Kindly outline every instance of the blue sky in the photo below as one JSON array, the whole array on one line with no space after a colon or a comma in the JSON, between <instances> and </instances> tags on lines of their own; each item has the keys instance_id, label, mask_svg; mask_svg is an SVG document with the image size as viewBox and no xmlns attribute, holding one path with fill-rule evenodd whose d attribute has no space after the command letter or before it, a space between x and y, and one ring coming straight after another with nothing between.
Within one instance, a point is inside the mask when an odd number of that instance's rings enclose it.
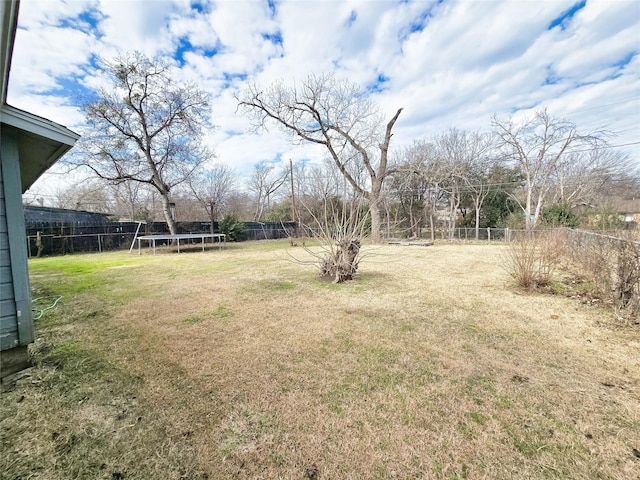
<instances>
[{"instance_id":1,"label":"blue sky","mask_svg":"<svg viewBox=\"0 0 640 480\"><path fill-rule=\"evenodd\" d=\"M640 161L640 2L636 0L566 1L398 1L376 0L343 1L141 0L22 0L7 102L82 132L83 119L74 101L83 90L101 82L94 67L96 56L110 58L119 51L139 50L151 56L162 55L175 59L176 79L195 81L212 96L212 123L217 127L205 140L217 150L218 161L232 166L242 173L260 161L319 160L325 152L315 146L293 145L275 129L265 134L250 131L248 119L237 113L235 95L241 93L248 80L264 85L280 79L286 82L300 81L309 74L333 70L338 77L352 79L369 92L389 119L400 106L405 108L395 128L392 149L442 132L452 127L472 130L489 128L492 115L521 117L546 106L552 115L573 120L583 132L604 127L616 133L613 143ZM35 184L31 192L49 193L68 177L60 175L55 168Z\"/></svg>"}]
</instances>

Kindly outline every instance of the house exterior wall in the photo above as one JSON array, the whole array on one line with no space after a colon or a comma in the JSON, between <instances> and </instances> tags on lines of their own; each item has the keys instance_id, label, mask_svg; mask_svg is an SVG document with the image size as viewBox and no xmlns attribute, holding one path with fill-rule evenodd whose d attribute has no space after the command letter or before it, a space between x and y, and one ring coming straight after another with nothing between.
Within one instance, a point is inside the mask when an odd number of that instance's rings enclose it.
<instances>
[{"instance_id":1,"label":"house exterior wall","mask_svg":"<svg viewBox=\"0 0 640 480\"><path fill-rule=\"evenodd\" d=\"M4 125L1 132L0 161L0 291L0 378L24 368L28 360L25 347L34 340L33 321L31 311L31 300L27 261L27 254L24 233L25 225L22 207L19 154L16 129Z\"/></svg>"},{"instance_id":2,"label":"house exterior wall","mask_svg":"<svg viewBox=\"0 0 640 480\"><path fill-rule=\"evenodd\" d=\"M1 0L0 5L0 188L1 193L0 210L0 250L2 254L0 261L0 379L29 365L27 345L33 341L34 335L28 272L24 215L21 194L45 171L72 147L80 136L62 126L41 117L7 105L7 88L18 19L19 0Z\"/></svg>"},{"instance_id":3,"label":"house exterior wall","mask_svg":"<svg viewBox=\"0 0 640 480\"><path fill-rule=\"evenodd\" d=\"M4 188L4 182L1 161L0 163L0 350L5 350L14 347L18 345L18 331L16 317L15 300L9 245Z\"/></svg>"}]
</instances>

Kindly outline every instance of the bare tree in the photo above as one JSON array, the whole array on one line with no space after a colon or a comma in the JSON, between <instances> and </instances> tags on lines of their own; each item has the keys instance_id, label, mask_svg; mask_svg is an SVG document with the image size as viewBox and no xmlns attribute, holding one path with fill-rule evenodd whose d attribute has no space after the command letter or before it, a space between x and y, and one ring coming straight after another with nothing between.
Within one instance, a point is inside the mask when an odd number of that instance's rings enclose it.
<instances>
[{"instance_id":1,"label":"bare tree","mask_svg":"<svg viewBox=\"0 0 640 480\"><path fill-rule=\"evenodd\" d=\"M492 143L490 136L479 132L469 132L453 130L447 136L443 137L443 143L448 146L453 160L449 162L452 166L452 175L457 180L454 185L461 186L463 191L457 190L459 196L455 208L459 208L463 193L471 198L475 214L475 239L479 239L480 212L487 195L495 188L494 179L496 160L491 153Z\"/></svg>"},{"instance_id":2,"label":"bare tree","mask_svg":"<svg viewBox=\"0 0 640 480\"><path fill-rule=\"evenodd\" d=\"M232 216L244 221L250 221L253 217L252 199L250 194L246 192L233 191L230 195L226 203L225 216Z\"/></svg>"},{"instance_id":3,"label":"bare tree","mask_svg":"<svg viewBox=\"0 0 640 480\"><path fill-rule=\"evenodd\" d=\"M344 179L331 159L325 158L320 165L307 165L302 162L295 164L293 169L294 191L296 198L296 210L295 214L300 233L304 235L316 231L316 218L323 218L322 212L328 199L339 200L341 189Z\"/></svg>"},{"instance_id":4,"label":"bare tree","mask_svg":"<svg viewBox=\"0 0 640 480\"><path fill-rule=\"evenodd\" d=\"M515 198L524 212L527 229L535 228L548 195L554 185L553 176L563 163L569 161L571 154L590 150L604 143L604 132L579 133L576 126L568 121L554 118L544 109L537 112L532 116L517 124L511 119L501 120L494 116L492 124L498 140L498 144L503 160L514 162L521 167L524 178L524 199Z\"/></svg>"},{"instance_id":5,"label":"bare tree","mask_svg":"<svg viewBox=\"0 0 640 480\"><path fill-rule=\"evenodd\" d=\"M572 205L597 205L602 198L610 198L621 187L628 191L629 182L637 172L638 167L634 165L629 156L625 154L610 148L595 148L590 150L572 153L568 156L567 161L558 165L553 174L554 186L551 192L553 201L558 203L566 202Z\"/></svg>"},{"instance_id":6,"label":"bare tree","mask_svg":"<svg viewBox=\"0 0 640 480\"><path fill-rule=\"evenodd\" d=\"M461 203L462 187L464 180L469 170L471 162L466 132L455 129L451 129L437 137L435 141L437 151L438 165L443 180L440 184L440 188L446 192L449 203L447 230L449 238L453 237L455 227L458 216L458 211Z\"/></svg>"},{"instance_id":7,"label":"bare tree","mask_svg":"<svg viewBox=\"0 0 640 480\"><path fill-rule=\"evenodd\" d=\"M116 206L116 213L127 217L130 221L141 220L141 214L146 206L144 205L145 195L144 189L147 185L129 180L123 182L112 184L110 188L114 197ZM127 213L123 215L124 211Z\"/></svg>"},{"instance_id":8,"label":"bare tree","mask_svg":"<svg viewBox=\"0 0 640 480\"><path fill-rule=\"evenodd\" d=\"M309 170L308 174L304 178L303 186L305 194L321 198L339 197L343 189L344 178L332 160L325 157L321 164L312 166Z\"/></svg>"},{"instance_id":9,"label":"bare tree","mask_svg":"<svg viewBox=\"0 0 640 480\"><path fill-rule=\"evenodd\" d=\"M108 188L99 183L91 181L73 185L60 189L56 192L55 207L59 208L92 211L90 212L112 213L113 206L113 199Z\"/></svg>"},{"instance_id":10,"label":"bare tree","mask_svg":"<svg viewBox=\"0 0 640 480\"><path fill-rule=\"evenodd\" d=\"M387 187L390 195L395 201L397 205L396 217L394 223L407 229L407 235L413 237L421 237L421 230L426 224L428 219L433 219L429 214L433 207L431 191L432 185L429 179L428 170L432 160L434 148L432 143L424 141L414 141L412 145L404 147L398 155L397 164L397 171L392 175Z\"/></svg>"},{"instance_id":11,"label":"bare tree","mask_svg":"<svg viewBox=\"0 0 640 480\"><path fill-rule=\"evenodd\" d=\"M196 172L187 182L192 193L198 202L207 213L211 223L211 233L213 233L214 223L222 214L227 203L232 193L236 179L236 174L230 167L220 164L218 164L208 169Z\"/></svg>"},{"instance_id":12,"label":"bare tree","mask_svg":"<svg viewBox=\"0 0 640 480\"><path fill-rule=\"evenodd\" d=\"M274 166L264 161L255 165L251 176L249 180L249 188L254 195L256 210L255 208L254 221L261 221L265 211L271 206L272 197L280 188L288 178L290 173L286 168L278 172Z\"/></svg>"},{"instance_id":13,"label":"bare tree","mask_svg":"<svg viewBox=\"0 0 640 480\"><path fill-rule=\"evenodd\" d=\"M203 129L208 123L208 96L193 84L178 84L172 79L170 64L162 59L151 60L139 52L118 56L111 62L103 61L102 70L109 80L110 86L96 88L94 98L83 106L89 128L84 134L79 162L99 177L114 183L130 180L153 186L159 194L162 202L162 209L171 233L176 234L176 225L172 214L170 193L173 187L185 181L200 164L213 156L212 152L201 144Z\"/></svg>"},{"instance_id":14,"label":"bare tree","mask_svg":"<svg viewBox=\"0 0 640 480\"><path fill-rule=\"evenodd\" d=\"M306 78L299 87L287 87L281 82L274 83L264 91L254 84L250 86L239 101L239 105L253 117L256 126L264 128L273 122L298 141L314 143L324 146L344 177L358 193L368 200L371 217L371 234L373 241L379 241L381 220L380 198L384 181L392 172L388 164L388 153L393 127L403 109L398 110L384 128L380 111L367 96L362 93L357 85L347 81L338 81L332 73L318 76L312 75ZM364 184L355 173L365 170L369 181Z\"/></svg>"},{"instance_id":15,"label":"bare tree","mask_svg":"<svg viewBox=\"0 0 640 480\"><path fill-rule=\"evenodd\" d=\"M432 141L424 140L416 140L402 152L402 166L396 175L409 176L405 181L410 188L404 192L418 197L414 199L422 208L423 219L428 222L430 230L431 240L435 239L436 216L439 205L444 201L450 202L449 197L451 174L451 168L444 160L436 139Z\"/></svg>"}]
</instances>

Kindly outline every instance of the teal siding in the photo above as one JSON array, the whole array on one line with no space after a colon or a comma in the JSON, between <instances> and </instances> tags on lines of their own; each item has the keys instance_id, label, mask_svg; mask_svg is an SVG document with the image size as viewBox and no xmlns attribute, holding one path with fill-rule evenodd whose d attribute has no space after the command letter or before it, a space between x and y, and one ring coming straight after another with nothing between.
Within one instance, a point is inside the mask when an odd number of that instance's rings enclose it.
<instances>
[{"instance_id":1,"label":"teal siding","mask_svg":"<svg viewBox=\"0 0 640 480\"><path fill-rule=\"evenodd\" d=\"M4 197L5 193L1 161L0 164L0 350L6 350L15 347L19 345L14 289L12 278L11 262L9 246L6 212Z\"/></svg>"},{"instance_id":2,"label":"teal siding","mask_svg":"<svg viewBox=\"0 0 640 480\"><path fill-rule=\"evenodd\" d=\"M0 156L0 315L0 350L4 351L15 347L27 345L32 342L34 337L26 249L24 215L22 205L19 155L16 129L3 124L1 133Z\"/></svg>"}]
</instances>

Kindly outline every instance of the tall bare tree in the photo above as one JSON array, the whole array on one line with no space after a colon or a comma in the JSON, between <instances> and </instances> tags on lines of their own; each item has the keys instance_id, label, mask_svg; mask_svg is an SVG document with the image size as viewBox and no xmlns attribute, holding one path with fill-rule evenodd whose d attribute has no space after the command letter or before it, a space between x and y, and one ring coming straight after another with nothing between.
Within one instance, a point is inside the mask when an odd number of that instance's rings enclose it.
<instances>
[{"instance_id":1,"label":"tall bare tree","mask_svg":"<svg viewBox=\"0 0 640 480\"><path fill-rule=\"evenodd\" d=\"M121 182L111 185L111 190L115 200L116 208L116 213L122 216L126 216L130 221L141 220L141 215L144 210L145 188L150 186L129 180L126 180Z\"/></svg>"},{"instance_id":2,"label":"tall bare tree","mask_svg":"<svg viewBox=\"0 0 640 480\"><path fill-rule=\"evenodd\" d=\"M522 170L524 179L524 198L516 198L524 213L526 226L530 229L535 227L542 212L542 209L550 191L554 185L554 173L571 158L572 154L591 150L605 143L605 133L601 131L583 134L578 132L576 125L565 120L554 118L544 109L516 124L513 119L501 120L494 116L492 123L503 159L519 165Z\"/></svg>"},{"instance_id":3,"label":"tall bare tree","mask_svg":"<svg viewBox=\"0 0 640 480\"><path fill-rule=\"evenodd\" d=\"M430 231L431 239L435 239L436 216L438 208L443 201L449 201L447 188L451 178L451 172L441 153L436 141L421 139L404 148L400 155L399 167L394 175L396 185L401 185L400 189L396 188L394 193L401 203L412 205L416 204L421 207L421 218L417 217L420 213L408 213L410 222L415 226L419 226L422 221L428 222ZM417 228L411 233L418 234Z\"/></svg>"},{"instance_id":4,"label":"tall bare tree","mask_svg":"<svg viewBox=\"0 0 640 480\"><path fill-rule=\"evenodd\" d=\"M60 189L56 192L55 207L59 208L90 211L104 213L113 213L114 202L110 191L96 181L89 181L69 186Z\"/></svg>"},{"instance_id":5,"label":"tall bare tree","mask_svg":"<svg viewBox=\"0 0 640 480\"><path fill-rule=\"evenodd\" d=\"M434 143L423 140L416 140L411 145L403 147L398 154L397 162L397 169L391 177L387 187L390 195L397 204L395 224L406 227L409 236L420 236L422 227L426 224L428 220L433 220L433 211L436 207L433 201L431 176L429 175L435 154Z\"/></svg>"},{"instance_id":6,"label":"tall bare tree","mask_svg":"<svg viewBox=\"0 0 640 480\"><path fill-rule=\"evenodd\" d=\"M478 132L468 132L454 129L441 136L438 142L444 162L448 167L451 178L450 207L451 205L450 219L455 221L456 212L460 207L463 195L469 196L472 200L475 213L475 239L479 239L480 212L485 199L493 187L492 182L492 173L494 173L495 157L491 155L492 142L489 135ZM450 223L450 234L453 233L451 227L456 226Z\"/></svg>"},{"instance_id":7,"label":"tall bare tree","mask_svg":"<svg viewBox=\"0 0 640 480\"><path fill-rule=\"evenodd\" d=\"M310 75L298 86L288 87L282 82L276 82L265 90L251 84L239 101L239 105L252 116L257 127L265 128L270 124L275 124L298 141L314 143L324 146L344 177L359 194L367 198L371 219L371 235L374 242L380 239L381 213L380 199L384 180L394 171L388 166L388 152L393 128L402 110L398 110L385 126L379 109L353 82L337 80L333 74ZM367 171L368 183L362 183L356 172Z\"/></svg>"},{"instance_id":8,"label":"tall bare tree","mask_svg":"<svg viewBox=\"0 0 640 480\"><path fill-rule=\"evenodd\" d=\"M236 178L235 172L228 166L221 164L216 164L210 168L196 172L187 182L192 193L202 208L206 211L211 223L211 233L213 233L214 223L223 212L227 202L232 194Z\"/></svg>"},{"instance_id":9,"label":"tall bare tree","mask_svg":"<svg viewBox=\"0 0 640 480\"><path fill-rule=\"evenodd\" d=\"M634 164L630 157L624 153L610 148L595 148L587 151L572 153L567 160L557 167L553 176L555 184L551 193L553 202L567 202L572 205L596 205L601 200L616 194L620 187L628 190L630 180L638 173L639 166Z\"/></svg>"},{"instance_id":10,"label":"tall bare tree","mask_svg":"<svg viewBox=\"0 0 640 480\"><path fill-rule=\"evenodd\" d=\"M290 173L288 169L276 170L275 166L263 161L255 165L251 176L249 180L249 188L254 195L255 203L255 207L254 221L260 221L264 214L265 210L269 208L273 199L273 195L280 189L288 178Z\"/></svg>"},{"instance_id":11,"label":"tall bare tree","mask_svg":"<svg viewBox=\"0 0 640 480\"><path fill-rule=\"evenodd\" d=\"M94 97L83 106L89 128L84 134L79 162L100 178L116 183L128 180L152 185L159 193L162 203L162 209L171 233L176 234L176 226L171 209L171 192L173 187L185 181L200 164L213 156L212 151L202 145L203 128L209 124L208 95L192 84L179 84L173 79L169 62L161 59L151 59L138 52L118 56L112 61L103 61L101 67L110 84L97 88Z\"/></svg>"}]
</instances>

